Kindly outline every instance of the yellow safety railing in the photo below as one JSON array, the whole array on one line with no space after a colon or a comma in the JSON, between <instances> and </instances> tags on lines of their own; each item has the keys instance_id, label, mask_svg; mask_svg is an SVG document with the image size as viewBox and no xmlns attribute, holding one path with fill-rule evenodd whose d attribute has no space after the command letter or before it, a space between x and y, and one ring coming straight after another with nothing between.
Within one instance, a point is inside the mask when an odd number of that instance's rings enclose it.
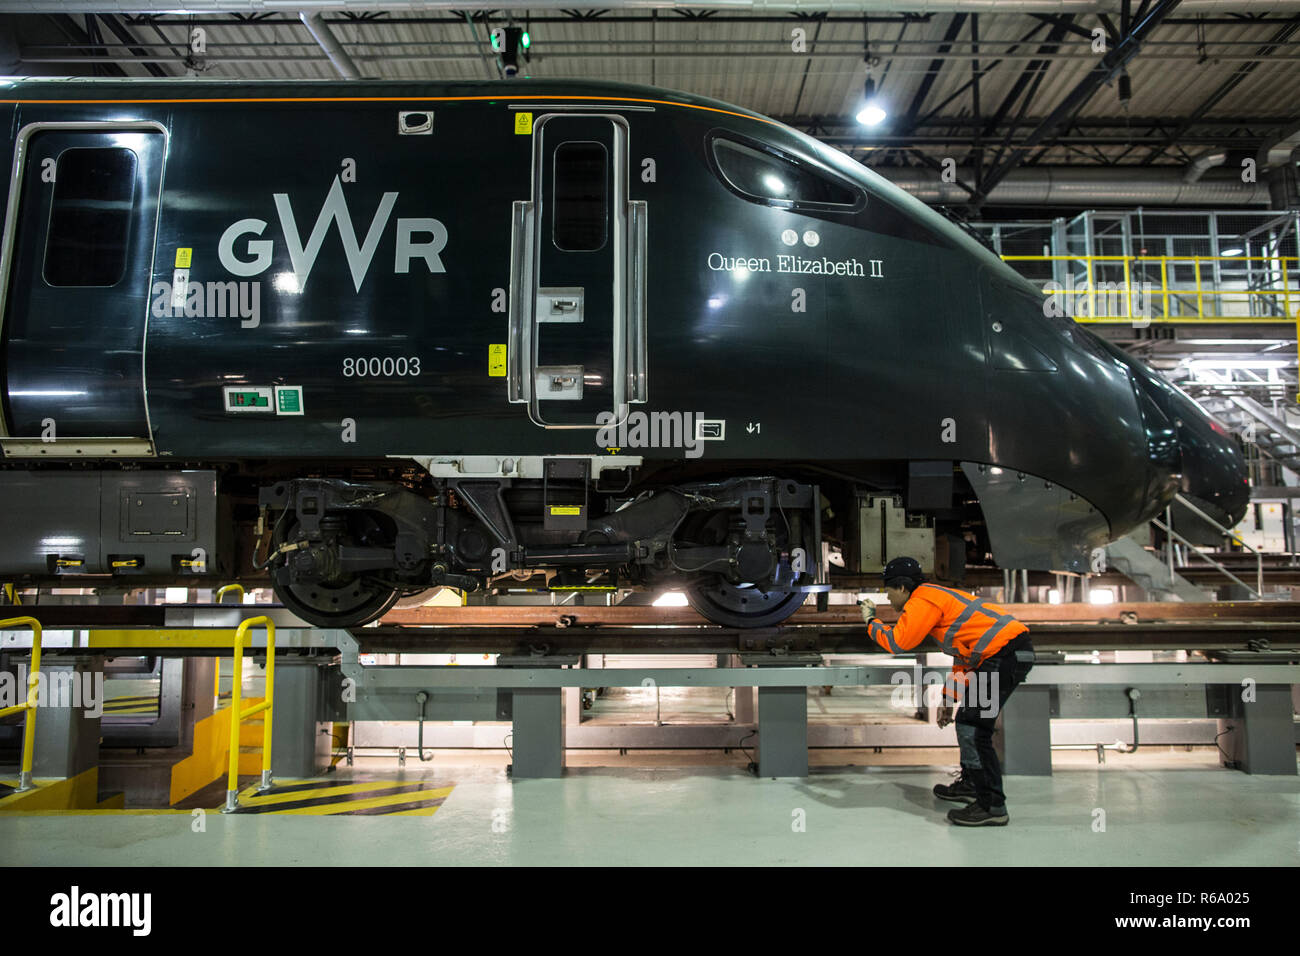
<instances>
[{"instance_id":1,"label":"yellow safety railing","mask_svg":"<svg viewBox=\"0 0 1300 956\"><path fill-rule=\"evenodd\" d=\"M244 620L238 627L234 641L234 659L230 729L229 769L226 804L222 812L235 812L238 808L238 765L240 741L239 726L244 719L264 712L263 759L259 792L271 789L272 723L274 695L275 625L268 616L260 616ZM267 639L264 701L241 711L241 692L244 648L251 628L255 625L263 625L267 633Z\"/></svg>"},{"instance_id":2,"label":"yellow safety railing","mask_svg":"<svg viewBox=\"0 0 1300 956\"><path fill-rule=\"evenodd\" d=\"M237 583L233 583L221 587L216 592L214 598L215 603L220 604L224 596L229 593L233 593L237 591L240 597L240 602L242 605L242 599L245 594L245 590L243 586ZM214 699L219 701L220 697L219 691L220 675L220 658L217 658L214 670Z\"/></svg>"},{"instance_id":3,"label":"yellow safety railing","mask_svg":"<svg viewBox=\"0 0 1300 956\"><path fill-rule=\"evenodd\" d=\"M25 712L25 721L18 791L33 790L32 775L35 719L38 697L42 631L41 624L34 618L25 616L0 620L0 629L15 627L31 627L33 634L32 651L27 696L24 703L0 709L0 718L19 712Z\"/></svg>"},{"instance_id":4,"label":"yellow safety railing","mask_svg":"<svg viewBox=\"0 0 1300 956\"><path fill-rule=\"evenodd\" d=\"M1074 270L1064 285L1050 278L1031 277L1031 281L1047 283L1045 294L1066 295L1063 312L1081 323L1129 323L1300 324L1300 287L1292 291L1289 274L1294 270L1300 277L1300 257L1291 256L1109 255L1006 255L1001 258L1016 269L1019 263L1071 263L1084 269L1081 283L1074 285Z\"/></svg>"}]
</instances>

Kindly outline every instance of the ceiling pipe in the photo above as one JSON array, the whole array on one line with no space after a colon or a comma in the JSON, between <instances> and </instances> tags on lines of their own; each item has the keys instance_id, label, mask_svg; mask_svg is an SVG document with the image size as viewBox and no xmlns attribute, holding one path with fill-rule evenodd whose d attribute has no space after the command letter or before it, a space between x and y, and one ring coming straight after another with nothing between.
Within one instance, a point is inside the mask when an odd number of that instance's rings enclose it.
<instances>
[{"instance_id":1,"label":"ceiling pipe","mask_svg":"<svg viewBox=\"0 0 1300 956\"><path fill-rule=\"evenodd\" d=\"M1188 184L1197 183L1209 169L1223 165L1227 160L1227 153L1223 151L1205 153L1188 164L1183 175L1183 182Z\"/></svg>"},{"instance_id":2,"label":"ceiling pipe","mask_svg":"<svg viewBox=\"0 0 1300 956\"><path fill-rule=\"evenodd\" d=\"M1234 173L1205 175L1193 182L1186 182L1180 169L1079 167L1039 167L1020 169L1008 174L989 194L986 205L1121 206L1269 206L1271 202L1267 183L1245 183ZM937 171L918 168L899 169L886 167L872 170L922 201L932 205L964 205L970 201L970 192L956 182L945 182ZM957 169L958 182L973 183L975 179L971 168Z\"/></svg>"},{"instance_id":3,"label":"ceiling pipe","mask_svg":"<svg viewBox=\"0 0 1300 956\"><path fill-rule=\"evenodd\" d=\"M224 14L310 11L316 13L439 10L464 10L464 0L0 0L0 13L26 13ZM895 13L901 8L898 0L687 0L603 0L600 9L721 9L734 12ZM1122 13L1123 0L910 0L902 6L910 13L960 12L992 14L1065 13L1073 14ZM1180 12L1216 14L1258 14L1300 11L1300 0L1182 0ZM573 8L570 0L495 0L492 9L527 9L535 11L556 11Z\"/></svg>"},{"instance_id":4,"label":"ceiling pipe","mask_svg":"<svg viewBox=\"0 0 1300 956\"><path fill-rule=\"evenodd\" d=\"M299 11L299 18L325 53L343 79L356 80L361 78L361 72L330 29L323 21L320 12Z\"/></svg>"},{"instance_id":5,"label":"ceiling pipe","mask_svg":"<svg viewBox=\"0 0 1300 956\"><path fill-rule=\"evenodd\" d=\"M1257 166L1266 169L1295 163L1297 150L1300 150L1300 124L1296 124L1289 130L1285 130L1273 139L1265 143L1257 155Z\"/></svg>"}]
</instances>

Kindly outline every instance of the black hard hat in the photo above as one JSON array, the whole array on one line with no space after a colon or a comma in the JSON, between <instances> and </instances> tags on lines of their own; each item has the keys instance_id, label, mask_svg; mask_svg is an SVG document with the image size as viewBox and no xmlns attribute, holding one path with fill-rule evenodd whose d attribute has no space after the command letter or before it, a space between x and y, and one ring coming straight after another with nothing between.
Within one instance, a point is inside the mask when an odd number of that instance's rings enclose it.
<instances>
[{"instance_id":1,"label":"black hard hat","mask_svg":"<svg viewBox=\"0 0 1300 956\"><path fill-rule=\"evenodd\" d=\"M924 583L925 578L919 562L911 557L898 557L890 561L883 570L882 576L887 586L899 579L909 579L914 586Z\"/></svg>"}]
</instances>

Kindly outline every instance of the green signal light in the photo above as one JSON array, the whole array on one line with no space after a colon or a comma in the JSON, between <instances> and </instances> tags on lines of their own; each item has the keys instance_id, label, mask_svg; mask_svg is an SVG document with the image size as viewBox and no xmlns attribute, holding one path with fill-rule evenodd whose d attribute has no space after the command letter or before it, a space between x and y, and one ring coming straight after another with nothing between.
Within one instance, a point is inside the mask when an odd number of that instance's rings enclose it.
<instances>
[{"instance_id":1,"label":"green signal light","mask_svg":"<svg viewBox=\"0 0 1300 956\"><path fill-rule=\"evenodd\" d=\"M494 31L491 35L490 40L492 49L499 52L501 48L501 37L499 32Z\"/></svg>"},{"instance_id":2,"label":"green signal light","mask_svg":"<svg viewBox=\"0 0 1300 956\"><path fill-rule=\"evenodd\" d=\"M530 47L530 36L528 32L523 32L521 39L522 46L526 49Z\"/></svg>"}]
</instances>

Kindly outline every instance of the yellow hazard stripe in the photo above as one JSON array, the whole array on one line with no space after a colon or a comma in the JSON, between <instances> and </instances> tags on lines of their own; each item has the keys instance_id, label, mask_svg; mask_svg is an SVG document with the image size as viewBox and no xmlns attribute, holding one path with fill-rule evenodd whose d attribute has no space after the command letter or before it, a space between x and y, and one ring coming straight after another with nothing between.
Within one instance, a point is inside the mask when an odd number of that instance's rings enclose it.
<instances>
[{"instance_id":1,"label":"yellow hazard stripe","mask_svg":"<svg viewBox=\"0 0 1300 956\"><path fill-rule=\"evenodd\" d=\"M406 815L429 816L434 814L441 807L441 803L432 805L403 810L396 810L386 815L391 816Z\"/></svg>"},{"instance_id":2,"label":"yellow hazard stripe","mask_svg":"<svg viewBox=\"0 0 1300 956\"><path fill-rule=\"evenodd\" d=\"M241 803L251 807L290 802L298 802L308 799L325 799L373 790L385 790L403 786L403 781L397 780L369 781L319 789L303 790L294 789L284 793L278 793L274 790L265 794L258 794L255 788L249 790L246 795L241 793L239 798ZM414 799L414 794L421 792L413 789L398 795ZM448 786L438 792L442 795L449 794L453 788ZM411 786L417 785L420 781L410 781L405 784ZM354 806L353 802L339 805L342 806Z\"/></svg>"},{"instance_id":3,"label":"yellow hazard stripe","mask_svg":"<svg viewBox=\"0 0 1300 956\"><path fill-rule=\"evenodd\" d=\"M272 812L285 815L335 815L351 813L360 810L419 801L445 798L454 789L449 787L435 790L410 791L373 798L316 806L295 808Z\"/></svg>"}]
</instances>

